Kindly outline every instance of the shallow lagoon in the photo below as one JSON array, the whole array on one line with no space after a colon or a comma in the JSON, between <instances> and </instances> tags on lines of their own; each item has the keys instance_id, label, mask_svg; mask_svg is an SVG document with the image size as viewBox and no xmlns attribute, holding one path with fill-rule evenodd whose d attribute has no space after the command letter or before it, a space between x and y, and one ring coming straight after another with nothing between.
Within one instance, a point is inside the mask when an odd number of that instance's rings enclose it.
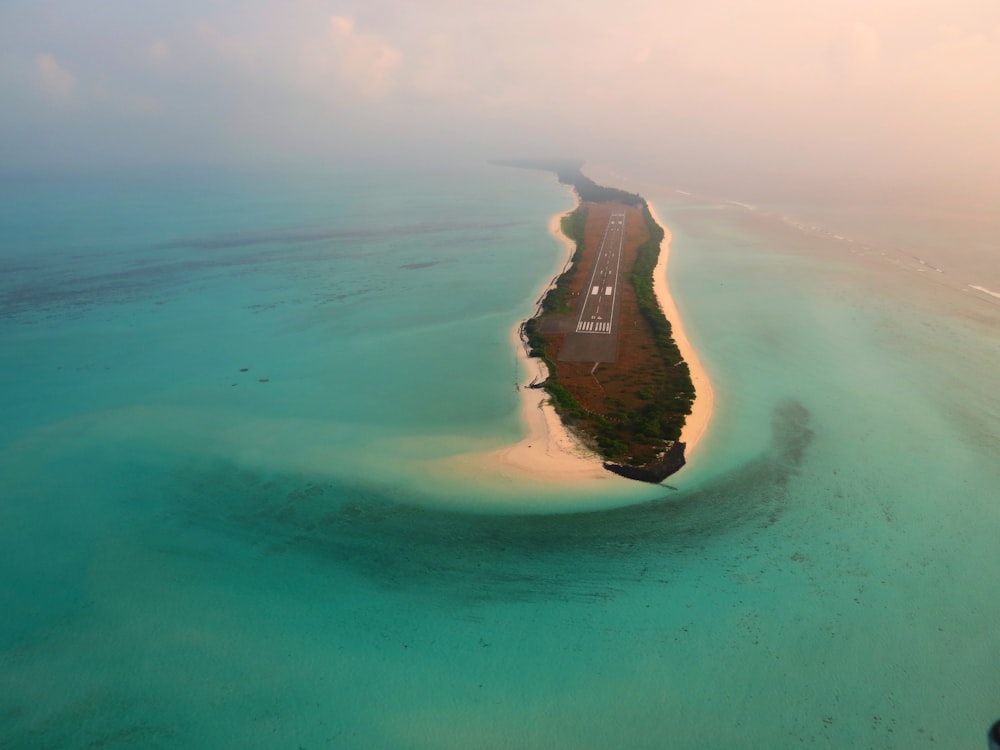
<instances>
[{"instance_id":1,"label":"shallow lagoon","mask_svg":"<svg viewBox=\"0 0 1000 750\"><path fill-rule=\"evenodd\" d=\"M653 188L648 193L673 231L672 283L686 326L716 382L716 422L695 460L664 489L634 485L614 496L579 499L586 512L551 514L574 498L539 498L535 515L510 512L518 488L458 487L421 470L427 457L512 441L519 435L518 374L509 334L563 258L544 228L548 216L571 205L566 192L540 173L484 168L461 173L356 173L312 178L182 175L94 180L5 184L3 217L0 427L0 609L15 614L0 623L0 737L8 747L690 747L720 744L903 747L977 745L1000 709L994 676L1000 669L997 484L1000 449L1000 307L771 214Z\"/></svg>"}]
</instances>

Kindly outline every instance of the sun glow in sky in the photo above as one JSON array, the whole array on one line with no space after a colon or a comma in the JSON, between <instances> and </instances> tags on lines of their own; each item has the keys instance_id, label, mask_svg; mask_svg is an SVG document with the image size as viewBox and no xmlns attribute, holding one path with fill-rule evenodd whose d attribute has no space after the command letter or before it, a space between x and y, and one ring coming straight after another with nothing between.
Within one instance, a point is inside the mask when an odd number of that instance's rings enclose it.
<instances>
[{"instance_id":1,"label":"sun glow in sky","mask_svg":"<svg viewBox=\"0 0 1000 750\"><path fill-rule=\"evenodd\" d=\"M0 164L17 167L103 164L336 162L347 158L442 159L554 153L671 167L683 174L723 170L772 179L932 180L987 185L1000 169L1000 7L994 0L848 0L788 3L784 0L704 0L698 3L670 1L466 3L457 0L333 2L323 0L163 2L12 0L0 7Z\"/></svg>"}]
</instances>

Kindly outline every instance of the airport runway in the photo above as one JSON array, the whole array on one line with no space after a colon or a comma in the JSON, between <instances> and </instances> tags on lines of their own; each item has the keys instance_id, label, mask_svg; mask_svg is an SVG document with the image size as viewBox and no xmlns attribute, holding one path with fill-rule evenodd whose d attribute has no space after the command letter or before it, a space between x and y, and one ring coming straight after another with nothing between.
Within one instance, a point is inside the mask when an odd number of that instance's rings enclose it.
<instances>
[{"instance_id":1,"label":"airport runway","mask_svg":"<svg viewBox=\"0 0 1000 750\"><path fill-rule=\"evenodd\" d=\"M620 273L625 232L625 212L618 212L610 214L591 272L588 284L585 288L574 332L567 335L558 359L565 361L611 362L617 360L617 345L619 297L621 285Z\"/></svg>"},{"instance_id":2,"label":"airport runway","mask_svg":"<svg viewBox=\"0 0 1000 750\"><path fill-rule=\"evenodd\" d=\"M616 299L619 289L619 275L624 237L625 213L613 213L609 218L595 262L580 312L575 332L611 334L616 310Z\"/></svg>"}]
</instances>

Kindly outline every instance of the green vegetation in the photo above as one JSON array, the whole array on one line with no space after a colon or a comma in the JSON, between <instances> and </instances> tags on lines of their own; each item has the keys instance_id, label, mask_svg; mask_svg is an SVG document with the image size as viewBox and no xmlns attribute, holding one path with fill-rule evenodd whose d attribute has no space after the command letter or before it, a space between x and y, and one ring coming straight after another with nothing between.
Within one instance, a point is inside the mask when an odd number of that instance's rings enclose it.
<instances>
[{"instance_id":1,"label":"green vegetation","mask_svg":"<svg viewBox=\"0 0 1000 750\"><path fill-rule=\"evenodd\" d=\"M550 171L556 174L560 183L573 186L581 201L598 203L615 202L637 207L646 204L640 195L615 188L600 186L581 172L583 161L572 159L507 159L491 161L495 165Z\"/></svg>"},{"instance_id":2,"label":"green vegetation","mask_svg":"<svg viewBox=\"0 0 1000 750\"><path fill-rule=\"evenodd\" d=\"M687 372L687 366L672 336L672 328L659 306L653 287L653 275L658 259L660 247L664 236L664 231L654 220L647 205L643 204L643 215L650 238L637 249L637 258L630 276L631 282L635 291L639 308L645 318L653 330L655 343L666 363L672 367L682 367ZM693 396L693 385L690 390ZM689 373L686 379L690 381Z\"/></svg>"},{"instance_id":3,"label":"green vegetation","mask_svg":"<svg viewBox=\"0 0 1000 750\"><path fill-rule=\"evenodd\" d=\"M566 419L571 418L575 419L585 416L579 403L566 387L559 382L555 365L548 356L546 347L547 343L546 339L539 329L539 318L535 317L530 319L524 323L523 330L529 346L529 356L542 359L549 373L549 377L545 382L545 389L549 394L560 416Z\"/></svg>"},{"instance_id":4,"label":"green vegetation","mask_svg":"<svg viewBox=\"0 0 1000 750\"><path fill-rule=\"evenodd\" d=\"M572 212L565 215L561 218L561 231L570 239L576 243L576 252L573 257L574 261L578 260L582 254L587 215L587 209L585 205L580 205Z\"/></svg>"},{"instance_id":5,"label":"green vegetation","mask_svg":"<svg viewBox=\"0 0 1000 750\"><path fill-rule=\"evenodd\" d=\"M672 336L671 326L659 306L653 288L653 273L657 262L664 231L654 220L647 205L643 202L643 215L650 238L637 248L637 258L630 275L640 312L650 326L663 366L656 374L655 382L642 389L639 396L646 402L639 410L618 415L619 425L636 440L678 440L694 398L694 389L689 370Z\"/></svg>"}]
</instances>

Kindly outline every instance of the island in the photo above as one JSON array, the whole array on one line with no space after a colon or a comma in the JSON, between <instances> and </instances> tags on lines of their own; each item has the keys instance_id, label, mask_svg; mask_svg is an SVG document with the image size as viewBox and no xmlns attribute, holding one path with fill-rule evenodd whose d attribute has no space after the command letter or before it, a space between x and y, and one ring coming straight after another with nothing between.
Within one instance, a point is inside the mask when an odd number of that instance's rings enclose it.
<instances>
[{"instance_id":1,"label":"island","mask_svg":"<svg viewBox=\"0 0 1000 750\"><path fill-rule=\"evenodd\" d=\"M562 232L576 245L571 259L542 296L534 315L520 326L520 336L529 356L543 360L548 377L527 387L544 388L563 424L589 449L602 458L604 469L630 479L658 484L685 465L685 444L680 438L696 394L690 370L673 336L672 328L654 294L654 276L665 231L655 219L646 200L637 194L597 184L581 172L582 160L515 159L493 161L497 165L551 171L577 194L578 206L561 219Z\"/></svg>"}]
</instances>

